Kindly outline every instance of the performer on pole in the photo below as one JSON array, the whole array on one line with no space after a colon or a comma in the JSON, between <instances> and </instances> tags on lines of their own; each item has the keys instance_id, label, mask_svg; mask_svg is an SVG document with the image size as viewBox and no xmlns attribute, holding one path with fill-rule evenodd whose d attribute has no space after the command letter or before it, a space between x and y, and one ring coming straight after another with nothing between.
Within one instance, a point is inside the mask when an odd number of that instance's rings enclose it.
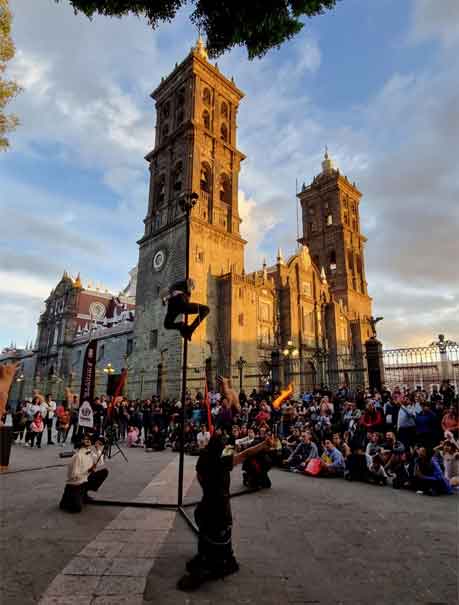
<instances>
[{"instance_id":1,"label":"performer on pole","mask_svg":"<svg viewBox=\"0 0 459 605\"><path fill-rule=\"evenodd\" d=\"M187 573L178 581L178 588L185 591L196 589L205 581L223 577L238 571L239 566L233 554L231 534L232 520L230 501L230 472L234 466L242 463L247 459L271 448L272 444L271 438L236 455L232 448L226 447L221 430L217 429L212 436L206 448L200 455L196 467L197 477L203 491L203 496L195 511L195 519L199 529L198 554L186 564ZM228 379L219 378L223 397L227 398L233 408L239 411L240 405L236 393L230 386Z\"/></svg>"},{"instance_id":2,"label":"performer on pole","mask_svg":"<svg viewBox=\"0 0 459 605\"><path fill-rule=\"evenodd\" d=\"M178 281L174 283L168 288L163 289L160 293L163 304L168 306L164 324L165 329L174 329L179 331L183 337L191 341L192 335L195 330L209 313L209 308L205 305L190 302L191 292L195 286L192 279ZM174 322L179 314L192 314L197 316L190 325L186 325L184 321Z\"/></svg>"}]
</instances>

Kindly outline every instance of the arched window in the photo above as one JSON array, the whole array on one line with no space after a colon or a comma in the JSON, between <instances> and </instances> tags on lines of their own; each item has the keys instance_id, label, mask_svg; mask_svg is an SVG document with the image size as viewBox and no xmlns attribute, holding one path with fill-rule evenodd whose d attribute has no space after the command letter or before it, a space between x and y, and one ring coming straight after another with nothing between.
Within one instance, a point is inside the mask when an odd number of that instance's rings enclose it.
<instances>
[{"instance_id":1,"label":"arched window","mask_svg":"<svg viewBox=\"0 0 459 605\"><path fill-rule=\"evenodd\" d=\"M206 110L204 110L202 115L202 119L204 127L208 130L210 129L210 115L208 111Z\"/></svg>"},{"instance_id":2,"label":"arched window","mask_svg":"<svg viewBox=\"0 0 459 605\"><path fill-rule=\"evenodd\" d=\"M164 141L167 137L169 134L169 124L167 123L163 125L162 131L162 135L161 140Z\"/></svg>"},{"instance_id":3,"label":"arched window","mask_svg":"<svg viewBox=\"0 0 459 605\"><path fill-rule=\"evenodd\" d=\"M227 119L228 119L229 112L227 103L223 102L221 104L221 117Z\"/></svg>"},{"instance_id":4,"label":"arched window","mask_svg":"<svg viewBox=\"0 0 459 605\"><path fill-rule=\"evenodd\" d=\"M184 87L183 87L178 91L176 99L176 124L179 125L183 122L184 118L185 91Z\"/></svg>"},{"instance_id":5,"label":"arched window","mask_svg":"<svg viewBox=\"0 0 459 605\"><path fill-rule=\"evenodd\" d=\"M210 105L211 103L211 94L210 89L206 87L203 91L203 100L206 105Z\"/></svg>"},{"instance_id":6,"label":"arched window","mask_svg":"<svg viewBox=\"0 0 459 605\"><path fill-rule=\"evenodd\" d=\"M220 131L220 137L222 141L227 142L228 142L228 129L225 123L224 122L221 126Z\"/></svg>"},{"instance_id":7,"label":"arched window","mask_svg":"<svg viewBox=\"0 0 459 605\"><path fill-rule=\"evenodd\" d=\"M357 278L359 286L362 292L364 292L365 287L363 275L363 270L362 261L360 256L357 256L356 262L357 274Z\"/></svg>"},{"instance_id":8,"label":"arched window","mask_svg":"<svg viewBox=\"0 0 459 605\"><path fill-rule=\"evenodd\" d=\"M183 87L178 91L177 96L177 107L181 107L184 105L185 101L185 88Z\"/></svg>"},{"instance_id":9,"label":"arched window","mask_svg":"<svg viewBox=\"0 0 459 605\"><path fill-rule=\"evenodd\" d=\"M169 118L170 114L170 102L168 101L165 103L164 104L162 110L162 117L165 119Z\"/></svg>"},{"instance_id":10,"label":"arched window","mask_svg":"<svg viewBox=\"0 0 459 605\"><path fill-rule=\"evenodd\" d=\"M336 254L335 250L333 250L330 252L329 261L329 265L330 269L332 272L336 271L337 265L336 258Z\"/></svg>"},{"instance_id":11,"label":"arched window","mask_svg":"<svg viewBox=\"0 0 459 605\"><path fill-rule=\"evenodd\" d=\"M345 225L348 225L349 227L349 216L347 212L344 212L344 221Z\"/></svg>"},{"instance_id":12,"label":"arched window","mask_svg":"<svg viewBox=\"0 0 459 605\"><path fill-rule=\"evenodd\" d=\"M225 174L221 174L219 181L219 197L220 201L231 205L231 184L229 176Z\"/></svg>"},{"instance_id":13,"label":"arched window","mask_svg":"<svg viewBox=\"0 0 459 605\"><path fill-rule=\"evenodd\" d=\"M158 207L164 202L165 198L165 175L160 175L157 179L155 185L154 196L155 206Z\"/></svg>"},{"instance_id":14,"label":"arched window","mask_svg":"<svg viewBox=\"0 0 459 605\"><path fill-rule=\"evenodd\" d=\"M172 179L173 188L174 192L180 192L182 189L183 167L182 162L178 162L175 167L173 172Z\"/></svg>"},{"instance_id":15,"label":"arched window","mask_svg":"<svg viewBox=\"0 0 459 605\"><path fill-rule=\"evenodd\" d=\"M200 186L200 190L206 193L211 193L211 170L209 164L206 163L202 163L201 166Z\"/></svg>"}]
</instances>

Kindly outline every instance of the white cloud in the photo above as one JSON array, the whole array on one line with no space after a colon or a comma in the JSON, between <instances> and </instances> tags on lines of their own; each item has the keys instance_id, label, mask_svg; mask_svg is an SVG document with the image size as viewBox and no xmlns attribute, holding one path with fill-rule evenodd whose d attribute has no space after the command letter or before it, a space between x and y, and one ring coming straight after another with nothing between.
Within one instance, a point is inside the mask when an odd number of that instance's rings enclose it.
<instances>
[{"instance_id":1,"label":"white cloud","mask_svg":"<svg viewBox=\"0 0 459 605\"><path fill-rule=\"evenodd\" d=\"M416 0L413 4L414 6L411 38L413 42L418 42L431 39L438 39L447 47L453 46L459 42L459 2L456 0Z\"/></svg>"}]
</instances>

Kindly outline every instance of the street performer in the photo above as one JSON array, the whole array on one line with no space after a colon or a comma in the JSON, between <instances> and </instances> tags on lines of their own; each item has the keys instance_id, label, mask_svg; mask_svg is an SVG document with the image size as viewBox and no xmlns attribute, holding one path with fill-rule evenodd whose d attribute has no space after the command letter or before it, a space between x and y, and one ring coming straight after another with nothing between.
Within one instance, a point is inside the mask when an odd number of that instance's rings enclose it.
<instances>
[{"instance_id":1,"label":"street performer","mask_svg":"<svg viewBox=\"0 0 459 605\"><path fill-rule=\"evenodd\" d=\"M210 579L222 578L239 570L239 565L233 554L231 533L232 527L232 518L230 502L230 473L234 466L242 463L247 459L271 448L272 444L271 438L240 453L234 453L233 449L225 445L225 441L221 429L217 429L210 439L208 445L200 455L196 467L197 477L203 492L203 496L195 511L195 520L199 529L198 554L186 564L187 573L179 580L177 587L181 590L192 590L197 588L204 582ZM227 399L237 413L240 409L239 401L235 392L230 386L228 379L219 378L223 397Z\"/></svg>"},{"instance_id":2,"label":"street performer","mask_svg":"<svg viewBox=\"0 0 459 605\"><path fill-rule=\"evenodd\" d=\"M174 283L168 288L161 290L160 294L163 305L167 305L167 311L164 323L164 327L169 330L173 329L178 330L183 337L191 341L192 334L209 313L209 307L205 305L190 302L191 293L195 286L192 279L178 281ZM175 320L179 314L192 314L197 316L190 325L186 325L184 321L175 322Z\"/></svg>"}]
</instances>

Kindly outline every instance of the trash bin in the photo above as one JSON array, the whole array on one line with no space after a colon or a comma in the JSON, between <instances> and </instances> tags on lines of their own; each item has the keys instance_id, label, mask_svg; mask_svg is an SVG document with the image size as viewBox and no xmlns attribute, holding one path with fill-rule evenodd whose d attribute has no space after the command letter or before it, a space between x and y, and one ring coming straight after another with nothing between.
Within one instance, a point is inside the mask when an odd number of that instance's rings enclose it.
<instances>
[{"instance_id":1,"label":"trash bin","mask_svg":"<svg viewBox=\"0 0 459 605\"><path fill-rule=\"evenodd\" d=\"M13 438L13 428L9 426L0 426L0 471L7 469L10 461L11 446Z\"/></svg>"}]
</instances>

